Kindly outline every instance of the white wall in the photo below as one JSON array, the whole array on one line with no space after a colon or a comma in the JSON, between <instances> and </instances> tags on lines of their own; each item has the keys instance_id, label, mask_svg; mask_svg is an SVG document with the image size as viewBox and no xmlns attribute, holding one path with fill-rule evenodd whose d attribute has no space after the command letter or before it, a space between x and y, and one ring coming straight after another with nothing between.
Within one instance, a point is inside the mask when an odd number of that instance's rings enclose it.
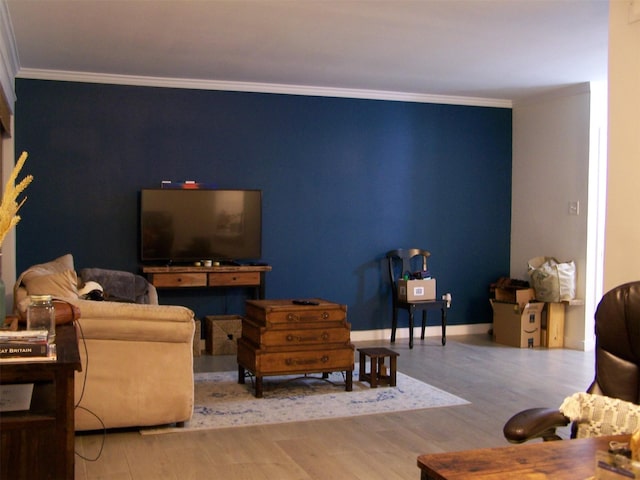
<instances>
[{"instance_id":1,"label":"white wall","mask_svg":"<svg viewBox=\"0 0 640 480\"><path fill-rule=\"evenodd\" d=\"M0 87L9 105L10 111L13 112L15 100L14 79L17 69L17 58L12 43L12 30L5 1L0 1ZM7 288L7 309L11 308L12 302L12 287L16 277L15 250L15 228L7 236L2 246L2 255L0 259L2 278ZM4 183L10 174L14 164L14 139L5 135L0 138L0 148L2 152L0 166L2 170L2 186L0 190L4 190ZM13 131L13 114L11 120L11 131Z\"/></svg>"},{"instance_id":2,"label":"white wall","mask_svg":"<svg viewBox=\"0 0 640 480\"><path fill-rule=\"evenodd\" d=\"M16 98L14 90L14 78L17 71L17 63L18 65L17 55L13 43L13 31L5 1L0 1L0 87L3 92L12 112Z\"/></svg>"},{"instance_id":3,"label":"white wall","mask_svg":"<svg viewBox=\"0 0 640 480\"><path fill-rule=\"evenodd\" d=\"M552 256L561 261L575 260L577 272L576 298L584 299L587 291L587 248L589 183L591 88L590 84L586 83L557 90L543 96L534 97L515 103L513 110L513 148L511 254L510 274L512 278L528 279L527 268L528 260L537 256ZM593 348L593 329L587 328L594 311L586 312L586 305L566 307L565 347L585 350ZM570 215L569 203L579 201L579 215Z\"/></svg>"},{"instance_id":4,"label":"white wall","mask_svg":"<svg viewBox=\"0 0 640 480\"><path fill-rule=\"evenodd\" d=\"M610 1L609 36L609 121L607 211L605 237L604 283L605 291L625 282L640 280L640 5L639 0L634 2Z\"/></svg>"}]
</instances>

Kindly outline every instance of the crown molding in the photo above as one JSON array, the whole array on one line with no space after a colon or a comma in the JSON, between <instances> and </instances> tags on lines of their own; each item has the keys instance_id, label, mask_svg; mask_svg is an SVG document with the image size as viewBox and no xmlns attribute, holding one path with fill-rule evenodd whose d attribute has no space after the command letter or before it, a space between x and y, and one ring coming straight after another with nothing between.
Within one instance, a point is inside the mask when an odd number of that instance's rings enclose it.
<instances>
[{"instance_id":1,"label":"crown molding","mask_svg":"<svg viewBox=\"0 0 640 480\"><path fill-rule=\"evenodd\" d=\"M357 89L351 89L283 84L205 80L176 78L121 75L52 70L21 68L15 77L30 79L65 81L155 87L247 92L329 97L426 103L505 108L512 108L512 101L500 99L456 96L433 95L388 91Z\"/></svg>"},{"instance_id":2,"label":"crown molding","mask_svg":"<svg viewBox=\"0 0 640 480\"><path fill-rule=\"evenodd\" d=\"M555 100L561 98L586 94L590 93L594 85L603 83L601 82L583 82L581 83L551 87L546 91L517 100L512 103L514 107L526 106L531 104L536 105L541 102Z\"/></svg>"}]
</instances>

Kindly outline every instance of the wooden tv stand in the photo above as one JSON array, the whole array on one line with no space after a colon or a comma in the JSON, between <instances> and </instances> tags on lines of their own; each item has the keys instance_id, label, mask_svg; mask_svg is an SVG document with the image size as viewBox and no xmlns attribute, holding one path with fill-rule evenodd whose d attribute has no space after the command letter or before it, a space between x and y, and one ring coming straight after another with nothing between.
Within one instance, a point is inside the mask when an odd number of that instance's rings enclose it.
<instances>
[{"instance_id":1,"label":"wooden tv stand","mask_svg":"<svg viewBox=\"0 0 640 480\"><path fill-rule=\"evenodd\" d=\"M152 284L159 289L192 288L254 287L256 288L257 298L264 298L266 285L265 274L273 268L269 265L252 265L230 266L223 265L210 267L198 266L143 266L142 270Z\"/></svg>"}]
</instances>

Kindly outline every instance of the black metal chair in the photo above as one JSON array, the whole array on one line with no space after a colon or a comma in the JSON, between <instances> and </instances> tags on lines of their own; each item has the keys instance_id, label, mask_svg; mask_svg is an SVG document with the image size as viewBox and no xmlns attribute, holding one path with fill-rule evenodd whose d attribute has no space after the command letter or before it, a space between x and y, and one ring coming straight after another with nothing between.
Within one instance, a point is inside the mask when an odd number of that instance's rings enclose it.
<instances>
[{"instance_id":1,"label":"black metal chair","mask_svg":"<svg viewBox=\"0 0 640 480\"><path fill-rule=\"evenodd\" d=\"M407 302L403 301L398 298L398 288L397 281L401 279L405 272L414 272L420 270L424 271L428 270L427 261L431 254L428 251L416 248L409 249L398 249L387 252L386 256L388 261L389 278L392 289L392 306L393 310L392 323L391 343L395 343L398 315L398 310L407 310L409 317L409 327L410 333L409 348L413 348L413 336L414 318L415 312L422 312L422 322L421 339L424 341L427 316L428 310L441 310L442 337L442 345L446 345L446 313L448 306L448 300L430 300L411 302Z\"/></svg>"},{"instance_id":2,"label":"black metal chair","mask_svg":"<svg viewBox=\"0 0 640 480\"><path fill-rule=\"evenodd\" d=\"M614 288L604 295L595 311L595 331L596 337L595 360L595 377L587 392L640 404L640 281L623 284ZM556 408L533 408L518 413L508 420L503 429L504 437L512 443L520 443L540 437L545 441L562 440L556 432L556 428L567 426L571 421ZM571 439L576 437L577 426L572 424Z\"/></svg>"}]
</instances>

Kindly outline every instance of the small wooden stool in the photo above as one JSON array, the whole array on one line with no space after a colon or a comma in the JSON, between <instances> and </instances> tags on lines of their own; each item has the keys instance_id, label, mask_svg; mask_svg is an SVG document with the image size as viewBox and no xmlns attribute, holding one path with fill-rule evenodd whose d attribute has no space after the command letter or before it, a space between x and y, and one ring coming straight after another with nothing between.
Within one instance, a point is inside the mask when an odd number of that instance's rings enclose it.
<instances>
[{"instance_id":1,"label":"small wooden stool","mask_svg":"<svg viewBox=\"0 0 640 480\"><path fill-rule=\"evenodd\" d=\"M388 383L390 387L395 387L397 383L397 358L400 354L387 348L377 347L379 348L366 348L358 349L359 355L359 380L368 382L371 388L377 388L378 385ZM386 357L390 357L389 375L383 374L384 362ZM366 357L370 357L370 373L365 372Z\"/></svg>"}]
</instances>

